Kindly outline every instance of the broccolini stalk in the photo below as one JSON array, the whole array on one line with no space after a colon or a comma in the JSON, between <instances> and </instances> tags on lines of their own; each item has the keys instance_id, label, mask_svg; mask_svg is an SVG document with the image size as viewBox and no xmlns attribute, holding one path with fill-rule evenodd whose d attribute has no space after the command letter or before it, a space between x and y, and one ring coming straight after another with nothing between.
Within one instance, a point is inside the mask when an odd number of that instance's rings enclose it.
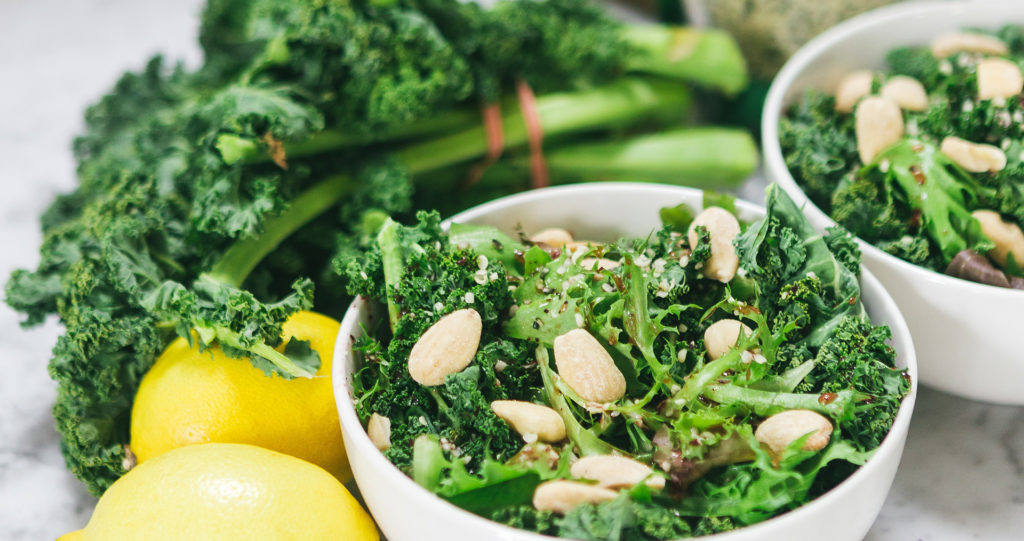
<instances>
[{"instance_id":1,"label":"broccolini stalk","mask_svg":"<svg viewBox=\"0 0 1024 541\"><path fill-rule=\"evenodd\" d=\"M721 31L659 25L630 25L623 32L624 40L635 48L626 61L627 70L687 80L730 94L735 94L747 86L748 78L745 60L737 44L728 33Z\"/></svg>"}]
</instances>

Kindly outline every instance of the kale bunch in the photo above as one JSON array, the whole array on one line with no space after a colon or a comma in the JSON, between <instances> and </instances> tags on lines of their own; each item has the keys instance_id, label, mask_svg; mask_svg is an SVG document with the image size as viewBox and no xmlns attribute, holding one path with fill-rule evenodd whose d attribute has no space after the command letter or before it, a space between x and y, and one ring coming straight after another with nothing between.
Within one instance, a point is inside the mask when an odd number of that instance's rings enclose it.
<instances>
[{"instance_id":1,"label":"kale bunch","mask_svg":"<svg viewBox=\"0 0 1024 541\"><path fill-rule=\"evenodd\" d=\"M59 388L54 412L68 468L97 496L125 472L131 402L142 377L169 342L178 336L249 359L261 369L285 377L308 377L321 364L316 354L298 344L278 353L282 323L295 311L311 308L338 318L351 298L334 262L343 267L371 243L388 215L405 216L441 197L455 210L473 198L429 174L466 177L466 171L489 150L480 118L480 107L504 102L505 147L512 158L528 141L520 110L508 98L519 80L532 84L550 151L585 134L587 144L601 143L611 130L664 127L679 122L692 101L691 84L733 93L745 86L746 70L734 42L722 34L656 26L650 31L664 40L644 41L588 1L502 1L488 9L454 0L345 1L210 0L201 16L200 39L205 62L194 71L156 56L139 72L125 74L110 92L85 112L85 131L74 141L78 187L57 199L42 217L43 240L38 267L14 272L6 286L6 300L32 326L56 314L64 327L48 367ZM471 392L475 383L468 378L453 383L445 402L454 415L476 420L475 406L458 403L453 393ZM722 168L739 181L757 162L749 138L733 139L742 166ZM671 45L680 31L702 45L680 59ZM524 189L523 174L490 187L490 195ZM704 77L706 56L724 59L723 69ZM494 360L519 351L514 344L495 348ZM493 441L495 450L509 446L507 433ZM675 135L669 143L686 147L691 139Z\"/></svg>"}]
</instances>

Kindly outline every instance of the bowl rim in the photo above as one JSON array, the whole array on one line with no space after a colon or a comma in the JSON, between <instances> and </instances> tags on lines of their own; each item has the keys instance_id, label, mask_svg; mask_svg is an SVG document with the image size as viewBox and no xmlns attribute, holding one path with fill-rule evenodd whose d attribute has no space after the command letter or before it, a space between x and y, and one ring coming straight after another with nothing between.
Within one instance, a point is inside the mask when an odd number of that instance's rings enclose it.
<instances>
[{"instance_id":1,"label":"bowl rim","mask_svg":"<svg viewBox=\"0 0 1024 541\"><path fill-rule=\"evenodd\" d=\"M891 313L895 319L889 324L894 341L898 335L905 346L898 354L911 378L911 388L903 399L889 432L867 461L831 490L796 508L766 520L731 531L694 538L725 541L759 533L771 533L772 529L797 521L836 500L841 500L863 479L867 479L886 462L882 457L895 454L891 459L899 462L918 393L918 368L916 352L908 326L899 307L880 281L862 263L860 281L862 286L878 292L880 305L875 309ZM348 374L353 370L352 331L358 327L361 311L370 308L370 300L357 296L348 307L340 325L334 351L332 371L332 384L342 429L349 426L354 440L345 439L346 450L360 452L373 468L403 489L435 503L442 509L484 528L491 528L506 535L515 535L524 540L540 540L563 539L512 527L462 509L422 487L388 460L373 444L356 414ZM669 190L684 197L703 198L703 189L638 182L596 182L538 189L502 197L473 207L444 220L442 226L446 228L453 222L477 218L513 203L528 203L562 193L598 189L645 191L660 195ZM763 216L765 208L737 197L736 202L737 211ZM904 433L894 440L892 434Z\"/></svg>"},{"instance_id":2,"label":"bowl rim","mask_svg":"<svg viewBox=\"0 0 1024 541\"><path fill-rule=\"evenodd\" d=\"M802 75L808 65L825 51L833 48L838 43L882 22L912 18L955 9L965 9L978 4L985 6L1020 5L1013 0L965 0L938 2L922 0L880 7L851 18L823 32L801 47L784 65L774 79L766 96L761 119L761 145L767 177L791 194L800 196L804 201L796 201L811 221L820 229L838 224L812 201L796 181L785 162L778 136L778 123L783 115L786 96L798 76ZM957 287L972 295L1001 299L1006 295L1024 295L1023 291L980 283L952 276L911 263L883 251L867 241L855 236L862 249L873 259L883 261L901 271L943 287Z\"/></svg>"}]
</instances>

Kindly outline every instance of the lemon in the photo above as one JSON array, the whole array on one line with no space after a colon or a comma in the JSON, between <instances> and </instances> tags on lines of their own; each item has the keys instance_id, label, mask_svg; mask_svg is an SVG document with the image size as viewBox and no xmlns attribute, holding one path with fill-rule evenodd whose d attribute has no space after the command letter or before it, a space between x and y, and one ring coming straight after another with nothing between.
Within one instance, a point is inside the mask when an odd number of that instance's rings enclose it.
<instances>
[{"instance_id":1,"label":"lemon","mask_svg":"<svg viewBox=\"0 0 1024 541\"><path fill-rule=\"evenodd\" d=\"M87 526L80 533L79 541L218 541L255 540L278 541L331 540L376 541L379 537L372 519L339 481L320 468L290 456L253 446L240 444L211 443L184 447L167 452L136 467L114 483L100 499Z\"/></svg>"},{"instance_id":2,"label":"lemon","mask_svg":"<svg viewBox=\"0 0 1024 541\"><path fill-rule=\"evenodd\" d=\"M351 479L333 395L331 371L334 344L339 326L337 320L312 312L298 312L283 325L284 342L293 337L308 340L321 359L321 366L313 379L285 379L275 375L269 377L245 358L230 358L217 348L201 352L181 338L170 344L143 378L132 407L130 447L140 465L173 449L192 444L214 442L251 444L297 457L322 467L343 482Z\"/></svg>"}]
</instances>

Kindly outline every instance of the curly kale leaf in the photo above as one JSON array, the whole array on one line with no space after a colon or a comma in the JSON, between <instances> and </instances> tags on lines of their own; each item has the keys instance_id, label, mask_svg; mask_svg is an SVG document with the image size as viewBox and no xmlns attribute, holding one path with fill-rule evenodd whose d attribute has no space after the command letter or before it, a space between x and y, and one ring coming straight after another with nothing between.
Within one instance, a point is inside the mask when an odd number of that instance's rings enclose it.
<instances>
[{"instance_id":1,"label":"curly kale leaf","mask_svg":"<svg viewBox=\"0 0 1024 541\"><path fill-rule=\"evenodd\" d=\"M896 353L888 343L891 338L891 331L886 326L875 326L865 319L849 317L843 320L817 352L814 368L797 389L806 392L825 392L836 393L846 390L854 390L872 396L870 400L857 406L855 416L841 425L844 436L854 443L859 450L868 450L876 448L888 432L900 405L901 398L909 392L910 384L904 370L895 369Z\"/></svg>"},{"instance_id":2,"label":"curly kale leaf","mask_svg":"<svg viewBox=\"0 0 1024 541\"><path fill-rule=\"evenodd\" d=\"M819 91L808 91L800 101L780 120L779 127L780 144L786 161L786 165L814 203L825 212L829 212L833 190L845 176L853 173L859 166L853 115L836 112L834 98Z\"/></svg>"},{"instance_id":3,"label":"curly kale leaf","mask_svg":"<svg viewBox=\"0 0 1024 541\"><path fill-rule=\"evenodd\" d=\"M934 144L923 140L905 139L889 147L880 153L875 163L866 167L862 174L876 176L884 181L889 189L902 191L909 205L918 212L921 227L938 246L947 264L961 250L972 249L980 253L988 252L992 245L982 232L979 222L971 215L970 208L980 188L976 181L951 160L939 151Z\"/></svg>"},{"instance_id":4,"label":"curly kale leaf","mask_svg":"<svg viewBox=\"0 0 1024 541\"><path fill-rule=\"evenodd\" d=\"M860 299L860 287L858 281L859 255L849 249L847 243L838 256L832 252L826 238L816 232L789 196L775 185L770 185L767 192L767 213L765 218L742 233L735 242L741 268L757 282L759 308L770 322L789 304L785 298L795 282L810 279L820 281L821 295L801 295L803 307L799 309L798 319L806 320L809 331L805 339L811 347L819 346L846 315L864 315L864 309Z\"/></svg>"}]
</instances>

